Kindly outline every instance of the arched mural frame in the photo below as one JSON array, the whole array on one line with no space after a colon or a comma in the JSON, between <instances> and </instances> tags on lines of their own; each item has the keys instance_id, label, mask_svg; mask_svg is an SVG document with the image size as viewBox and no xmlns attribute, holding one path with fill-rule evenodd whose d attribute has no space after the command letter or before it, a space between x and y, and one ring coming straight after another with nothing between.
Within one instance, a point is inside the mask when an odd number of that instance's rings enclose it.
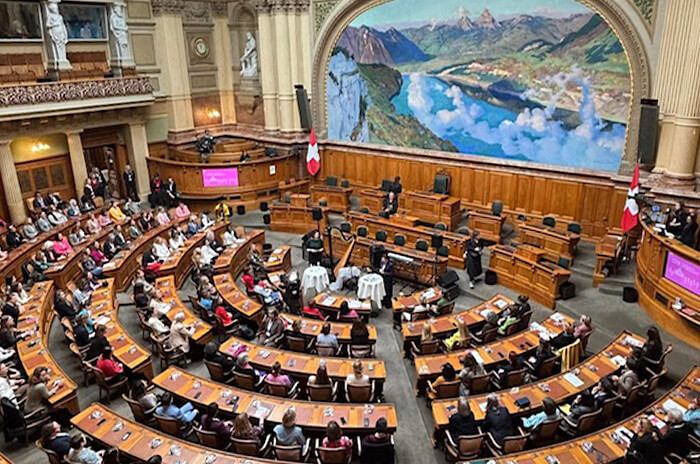
<instances>
[{"instance_id":1,"label":"arched mural frame","mask_svg":"<svg viewBox=\"0 0 700 464\"><path fill-rule=\"evenodd\" d=\"M631 20L613 0L575 0L599 14L604 21L608 24L619 38L630 65L631 81L632 90L624 153L618 173L629 174L633 171L636 160L639 134L640 100L649 97L651 89L651 73L647 51L642 38ZM327 91L326 86L329 61L333 47L346 27L363 12L393 0L341 0L324 22L316 36L313 65L313 113L316 131L321 139L327 137Z\"/></svg>"}]
</instances>

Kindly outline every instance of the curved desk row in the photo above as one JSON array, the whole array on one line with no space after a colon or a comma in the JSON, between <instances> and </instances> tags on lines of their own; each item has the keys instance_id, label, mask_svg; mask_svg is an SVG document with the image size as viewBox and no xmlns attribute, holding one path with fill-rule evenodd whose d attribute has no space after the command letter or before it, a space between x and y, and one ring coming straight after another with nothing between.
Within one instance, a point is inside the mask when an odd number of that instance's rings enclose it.
<instances>
[{"instance_id":1,"label":"curved desk row","mask_svg":"<svg viewBox=\"0 0 700 464\"><path fill-rule=\"evenodd\" d=\"M175 367L170 367L154 378L152 383L161 389L171 393L185 402L189 401L201 410L205 410L210 403L217 403L224 414L233 415L245 412L250 416L257 418L260 422L273 426L281 423L283 415L290 407L294 407L297 415L296 424L302 428L306 434L312 433L319 435L324 434L327 424L331 421L342 423L344 433L355 435L366 435L372 433L377 420L382 417L387 419L389 430L394 431L397 426L397 417L394 404L350 404L328 403L298 400L292 400L249 391L205 379Z\"/></svg>"},{"instance_id":2,"label":"curved desk row","mask_svg":"<svg viewBox=\"0 0 700 464\"><path fill-rule=\"evenodd\" d=\"M340 313L340 308L343 303L347 302L350 309L354 309L363 320L368 320L371 312L371 301L368 299L360 300L356 298L343 295L323 292L315 295L311 303L312 306L318 309L327 316L330 315L337 318Z\"/></svg>"},{"instance_id":3,"label":"curved desk row","mask_svg":"<svg viewBox=\"0 0 700 464\"><path fill-rule=\"evenodd\" d=\"M636 344L643 344L646 340L625 331L620 334L607 346L570 370L533 383L510 389L495 392L502 406L506 407L513 416L526 416L539 411L542 406L542 400L546 397L551 397L558 405L569 401L582 392L596 384L604 377L615 372L623 366L626 358ZM432 402L432 414L437 429L446 429L449 424L449 418L457 409L457 399L445 399ZM474 415L475 420L482 421L485 417L485 408L487 396L495 393L468 396L470 407ZM515 403L526 397L530 403L527 407L521 408Z\"/></svg>"},{"instance_id":4,"label":"curved desk row","mask_svg":"<svg viewBox=\"0 0 700 464\"><path fill-rule=\"evenodd\" d=\"M163 464L214 464L292 464L288 462L272 460L238 455L217 450L167 435L161 432L123 417L99 403L94 403L71 419L72 424L79 430L93 440L102 444L109 448L116 448L122 456L127 456L134 461L145 463L153 456L161 456Z\"/></svg>"},{"instance_id":5,"label":"curved desk row","mask_svg":"<svg viewBox=\"0 0 700 464\"><path fill-rule=\"evenodd\" d=\"M241 345L245 346L249 355L249 362L255 368L269 373L274 362L280 362L283 372L304 383L310 375L315 375L321 359L325 360L329 377L337 381L344 381L348 374L352 373L353 359L341 358L332 358L310 355L261 346L252 343L235 337L231 337L218 348L220 352L229 356L238 350ZM377 383L378 388L385 381L387 373L384 362L376 359L361 359L365 374Z\"/></svg>"},{"instance_id":6,"label":"curved desk row","mask_svg":"<svg viewBox=\"0 0 700 464\"><path fill-rule=\"evenodd\" d=\"M29 302L24 305L24 311L19 318L17 329L22 330L35 330L35 336L30 337L26 340L17 342L17 351L21 365L29 376L39 366L49 367L51 379L47 385L49 389L53 389L53 382L61 379L63 383L49 399L53 408L65 408L73 414L79 413L80 409L77 393L77 386L63 370L51 354L49 347L49 338L52 322L55 315L53 309L53 300L55 289L54 283L50 281L35 283L29 294L31 298Z\"/></svg>"},{"instance_id":7,"label":"curved desk row","mask_svg":"<svg viewBox=\"0 0 700 464\"><path fill-rule=\"evenodd\" d=\"M208 323L202 320L188 308L180 298L177 293L178 288L175 283L175 276L170 276L157 279L155 286L162 294L162 301L171 305L171 310L164 316L172 322L176 315L181 312L185 317L183 323L186 326L191 326L195 328L195 332L191 339L198 344L203 345L209 342L213 336L212 326Z\"/></svg>"},{"instance_id":8,"label":"curved desk row","mask_svg":"<svg viewBox=\"0 0 700 464\"><path fill-rule=\"evenodd\" d=\"M642 221L643 232L637 255L636 287L639 293L639 301L642 306L657 323L685 342L700 348L700 252L689 247L676 240L663 236L651 226ZM685 304L684 308L674 309L675 298L680 298Z\"/></svg>"},{"instance_id":9,"label":"curved desk row","mask_svg":"<svg viewBox=\"0 0 700 464\"><path fill-rule=\"evenodd\" d=\"M248 257L251 246L261 247L265 242L265 230L253 229L247 231L242 227L236 227L236 233L238 238L235 243L225 249L222 254L218 257L214 265L214 270L216 274L226 273L230 273L236 276L241 273L249 261Z\"/></svg>"},{"instance_id":10,"label":"curved desk row","mask_svg":"<svg viewBox=\"0 0 700 464\"><path fill-rule=\"evenodd\" d=\"M404 312L412 312L415 307L424 303L427 304L435 304L444 296L442 291L438 286L420 290L408 295L404 295L400 294L393 299L392 303L392 307L395 317Z\"/></svg>"},{"instance_id":11,"label":"curved desk row","mask_svg":"<svg viewBox=\"0 0 700 464\"><path fill-rule=\"evenodd\" d=\"M507 361L509 352L512 352L519 356L535 350L539 344L541 332L547 333L550 339L563 332L565 323L574 323L574 319L560 313L554 313L541 323L531 323L529 329L513 335L473 349L455 351L444 354L417 356L415 360L415 370L419 382L437 378L441 373L442 366L446 363L452 364L458 372L461 367L460 358L468 351L487 368Z\"/></svg>"},{"instance_id":12,"label":"curved desk row","mask_svg":"<svg viewBox=\"0 0 700 464\"><path fill-rule=\"evenodd\" d=\"M320 320L298 316L286 313L282 313L280 316L285 323L287 336L293 334L291 327L295 321L300 321L301 325L300 334L308 339L315 339L321 332L324 322ZM352 323L336 322L329 322L331 329L331 333L335 334L340 344L351 344L351 335ZM372 325L368 325L369 337L369 343L374 344L377 340L377 332L376 327Z\"/></svg>"},{"instance_id":13,"label":"curved desk row","mask_svg":"<svg viewBox=\"0 0 700 464\"><path fill-rule=\"evenodd\" d=\"M597 432L562 443L517 454L513 454L498 458L490 458L494 464L527 463L547 463L551 462L570 463L588 463L607 464L621 461L625 456L629 442L627 435L633 434L637 423L641 417L652 417L654 421L664 421L666 410L677 409L683 412L700 392L700 368L696 366L671 390L633 416L622 422L617 423ZM469 461L473 464L483 463L483 459Z\"/></svg>"},{"instance_id":14,"label":"curved desk row","mask_svg":"<svg viewBox=\"0 0 700 464\"><path fill-rule=\"evenodd\" d=\"M107 286L94 291L92 295L89 308L96 325L104 325L107 329L105 335L113 349L114 357L132 372L142 373L149 379L153 377L153 369L151 359L151 353L136 343L129 333L122 325L118 317L119 305L117 300L115 283L114 279L105 279Z\"/></svg>"}]
</instances>

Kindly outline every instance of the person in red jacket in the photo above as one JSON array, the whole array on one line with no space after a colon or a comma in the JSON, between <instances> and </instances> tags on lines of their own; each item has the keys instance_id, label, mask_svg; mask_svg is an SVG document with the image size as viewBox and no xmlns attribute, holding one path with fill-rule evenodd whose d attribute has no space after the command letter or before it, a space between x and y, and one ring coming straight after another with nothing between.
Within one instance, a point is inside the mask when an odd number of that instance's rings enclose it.
<instances>
[{"instance_id":1,"label":"person in red jacket","mask_svg":"<svg viewBox=\"0 0 700 464\"><path fill-rule=\"evenodd\" d=\"M245 267L242 280L246 287L246 290L249 296L254 294L255 280L249 267Z\"/></svg>"},{"instance_id":2,"label":"person in red jacket","mask_svg":"<svg viewBox=\"0 0 700 464\"><path fill-rule=\"evenodd\" d=\"M232 323L233 323L233 318L231 314L221 305L220 305L215 309L215 314L217 317L225 327L228 326Z\"/></svg>"},{"instance_id":3,"label":"person in red jacket","mask_svg":"<svg viewBox=\"0 0 700 464\"><path fill-rule=\"evenodd\" d=\"M122 364L114 360L112 353L112 346L107 345L104 349L96 364L96 366L103 374L107 383L113 384L121 380L124 372Z\"/></svg>"}]
</instances>

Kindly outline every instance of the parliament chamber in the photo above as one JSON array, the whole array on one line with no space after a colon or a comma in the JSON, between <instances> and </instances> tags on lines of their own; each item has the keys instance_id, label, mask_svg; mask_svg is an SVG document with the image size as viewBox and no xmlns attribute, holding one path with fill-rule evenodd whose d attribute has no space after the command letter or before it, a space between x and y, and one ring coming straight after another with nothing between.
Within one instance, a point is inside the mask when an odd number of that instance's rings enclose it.
<instances>
[{"instance_id":1,"label":"parliament chamber","mask_svg":"<svg viewBox=\"0 0 700 464\"><path fill-rule=\"evenodd\" d=\"M322 464L569 464L700 464L700 13L698 0L432 0L0 0L0 464L263 464L303 462Z\"/></svg>"}]
</instances>

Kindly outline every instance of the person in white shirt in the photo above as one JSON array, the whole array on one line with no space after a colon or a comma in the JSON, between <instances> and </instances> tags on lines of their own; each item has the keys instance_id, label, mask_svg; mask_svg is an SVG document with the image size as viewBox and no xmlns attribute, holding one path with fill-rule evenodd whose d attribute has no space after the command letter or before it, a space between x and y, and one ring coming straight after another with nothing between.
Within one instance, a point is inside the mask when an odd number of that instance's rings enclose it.
<instances>
[{"instance_id":1,"label":"person in white shirt","mask_svg":"<svg viewBox=\"0 0 700 464\"><path fill-rule=\"evenodd\" d=\"M165 335L170 333L170 327L164 323L162 319L158 317L153 311L147 321L148 326L154 331L156 335L160 336Z\"/></svg>"},{"instance_id":2,"label":"person in white shirt","mask_svg":"<svg viewBox=\"0 0 700 464\"><path fill-rule=\"evenodd\" d=\"M181 231L176 228L172 230L170 235L169 244L171 249L176 250L184 246L185 238Z\"/></svg>"},{"instance_id":3,"label":"person in white shirt","mask_svg":"<svg viewBox=\"0 0 700 464\"><path fill-rule=\"evenodd\" d=\"M211 220L206 212L202 212L200 216L200 219L202 226L203 229L209 228L211 226L215 223L213 220Z\"/></svg>"},{"instance_id":4,"label":"person in white shirt","mask_svg":"<svg viewBox=\"0 0 700 464\"><path fill-rule=\"evenodd\" d=\"M11 379L9 376L9 365L2 363L4 364L0 364L0 398L6 398L16 404L17 397L23 397L28 388L23 379Z\"/></svg>"},{"instance_id":5,"label":"person in white shirt","mask_svg":"<svg viewBox=\"0 0 700 464\"><path fill-rule=\"evenodd\" d=\"M176 350L180 350L187 354L190 350L190 338L197 332L193 326L185 326L184 322L185 318L184 313L180 312L175 315L173 323L171 327L169 339L169 345Z\"/></svg>"},{"instance_id":6,"label":"person in white shirt","mask_svg":"<svg viewBox=\"0 0 700 464\"><path fill-rule=\"evenodd\" d=\"M169 312L173 308L174 302L167 303L162 300L162 295L159 289L155 289L151 294L151 300L149 304L155 315L159 317L163 316Z\"/></svg>"},{"instance_id":7,"label":"person in white shirt","mask_svg":"<svg viewBox=\"0 0 700 464\"><path fill-rule=\"evenodd\" d=\"M218 256L218 255L207 243L200 248L202 256L203 262L206 264L211 264L213 260L215 260Z\"/></svg>"},{"instance_id":8,"label":"person in white shirt","mask_svg":"<svg viewBox=\"0 0 700 464\"><path fill-rule=\"evenodd\" d=\"M168 245L162 237L158 237L155 241L153 246L154 252L159 261L163 262L171 255L171 251Z\"/></svg>"},{"instance_id":9,"label":"person in white shirt","mask_svg":"<svg viewBox=\"0 0 700 464\"><path fill-rule=\"evenodd\" d=\"M229 224L229 225L223 235L223 245L227 247L232 246L235 242L237 238L236 232L235 231L235 227L233 224Z\"/></svg>"},{"instance_id":10,"label":"person in white shirt","mask_svg":"<svg viewBox=\"0 0 700 464\"><path fill-rule=\"evenodd\" d=\"M13 357L16 353L14 349L8 348L4 348L0 346L0 362L3 362Z\"/></svg>"},{"instance_id":11,"label":"person in white shirt","mask_svg":"<svg viewBox=\"0 0 700 464\"><path fill-rule=\"evenodd\" d=\"M362 362L358 359L353 362L353 373L349 374L346 379L346 384L349 384L357 386L368 385L370 384L370 379L368 375L363 374L363 367Z\"/></svg>"}]
</instances>

